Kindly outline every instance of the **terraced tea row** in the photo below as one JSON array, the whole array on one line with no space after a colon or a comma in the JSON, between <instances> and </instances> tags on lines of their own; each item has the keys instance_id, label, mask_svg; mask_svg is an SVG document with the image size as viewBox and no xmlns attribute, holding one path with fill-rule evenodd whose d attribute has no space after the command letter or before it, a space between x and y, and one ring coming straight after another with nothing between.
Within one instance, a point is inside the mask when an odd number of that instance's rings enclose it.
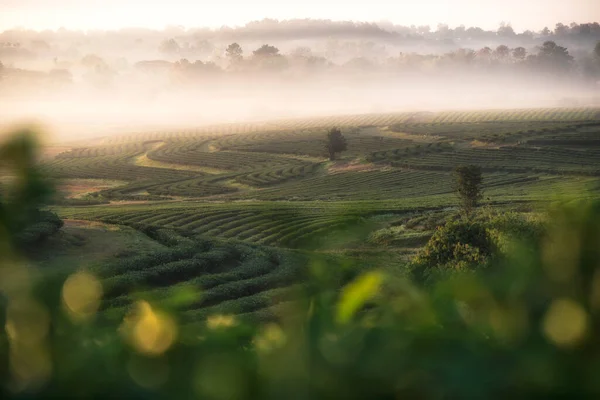
<instances>
[{"instance_id":1,"label":"terraced tea row","mask_svg":"<svg viewBox=\"0 0 600 400\"><path fill-rule=\"evenodd\" d=\"M396 148L391 150L374 152L366 157L367 161L375 162L390 161L397 160L409 156L416 156L431 153L436 153L450 151L454 148L451 143L445 142L431 142L429 143L414 144L410 146L402 148Z\"/></svg>"},{"instance_id":2,"label":"terraced tea row","mask_svg":"<svg viewBox=\"0 0 600 400\"><path fill-rule=\"evenodd\" d=\"M574 130L566 130L555 132L545 132L532 138L527 140L526 143L533 146L559 146L581 148L592 148L600 146L600 123L591 123L589 124L583 125Z\"/></svg>"},{"instance_id":3,"label":"terraced tea row","mask_svg":"<svg viewBox=\"0 0 600 400\"><path fill-rule=\"evenodd\" d=\"M152 208L146 209L95 210L90 213L73 213L72 218L96 220L107 223L126 225L142 229L148 226L173 229L179 231L211 238L215 237L239 240L266 245L289 246L294 247L316 234L329 230L335 229L357 221L359 216L352 212L337 213L326 210L315 210L290 208L258 209L247 209L238 206L227 208L196 207L184 209L174 208L156 209Z\"/></svg>"},{"instance_id":4,"label":"terraced tea row","mask_svg":"<svg viewBox=\"0 0 600 400\"><path fill-rule=\"evenodd\" d=\"M255 123L249 122L247 123L236 123L209 125L198 127L191 129L189 127L181 128L167 128L160 130L153 130L125 133L115 135L105 138L106 143L116 144L134 142L157 141L177 141L181 140L185 141L190 139L197 140L197 139L204 140L213 139L225 135L233 135L275 129L279 129L271 123L267 122L259 122Z\"/></svg>"},{"instance_id":5,"label":"terraced tea row","mask_svg":"<svg viewBox=\"0 0 600 400\"><path fill-rule=\"evenodd\" d=\"M168 142L164 145L153 150L148 153L148 159L164 162L187 165L196 165L221 170L249 170L279 166L299 165L304 163L303 161L285 157L280 157L269 154L248 153L224 151L214 152L209 152L205 147L208 142L191 140L182 142Z\"/></svg>"},{"instance_id":6,"label":"terraced tea row","mask_svg":"<svg viewBox=\"0 0 600 400\"><path fill-rule=\"evenodd\" d=\"M600 158L600 148L580 150L552 147L541 148L512 146L497 149L481 148L460 149L438 153L426 153L417 156L413 154L399 155L400 161L391 162L393 166L416 169L439 170L450 170L459 165L472 164L481 166L484 171L494 171L498 170L511 171L519 173L532 172L540 172L558 174L593 175L600 175L600 166L598 162Z\"/></svg>"},{"instance_id":7,"label":"terraced tea row","mask_svg":"<svg viewBox=\"0 0 600 400\"><path fill-rule=\"evenodd\" d=\"M324 117L309 119L292 119L275 122L279 127L286 129L297 129L320 128L330 126L386 126L399 123L430 122L438 123L457 122L507 121L573 121L596 120L600 118L600 108L592 107L579 107L575 108L555 108L533 109L500 110L460 111L432 112L423 113L413 112L382 114L372 114L330 117Z\"/></svg>"},{"instance_id":8,"label":"terraced tea row","mask_svg":"<svg viewBox=\"0 0 600 400\"><path fill-rule=\"evenodd\" d=\"M274 121L273 124L282 129L293 129L297 130L332 127L330 126L347 127L374 126L385 126L406 121L416 113L410 112L402 112L400 113L372 114L332 116L315 118L295 119L290 119Z\"/></svg>"},{"instance_id":9,"label":"terraced tea row","mask_svg":"<svg viewBox=\"0 0 600 400\"><path fill-rule=\"evenodd\" d=\"M599 119L599 115L600 109L594 108L579 107L577 108L554 108L532 109L504 110L494 110L466 111L462 112L452 111L436 113L431 122L447 123L450 122L470 122L495 121L578 121Z\"/></svg>"},{"instance_id":10,"label":"terraced tea row","mask_svg":"<svg viewBox=\"0 0 600 400\"><path fill-rule=\"evenodd\" d=\"M352 200L369 200L373 201L399 199L405 201L411 199L422 199L423 204L433 205L451 204L456 201L453 192L451 172L402 169L398 168L388 168L358 172L345 172L319 176L289 183L257 192L241 193L233 197L263 200L324 200L329 201ZM486 187L502 187L509 193L513 185L530 184L538 180L539 176L504 172L485 174L484 178Z\"/></svg>"},{"instance_id":11,"label":"terraced tea row","mask_svg":"<svg viewBox=\"0 0 600 400\"><path fill-rule=\"evenodd\" d=\"M314 129L327 129L333 126L344 127L357 127L376 126L380 127L406 123L463 123L511 121L553 121L560 122L600 120L600 107L579 107L577 108L555 108L533 109L498 110L428 112L409 112L332 116L313 118L293 118L282 120L251 123L237 123L209 125L192 129L186 128L172 128L160 130L121 134L105 138L105 143L114 144L122 143L151 141L212 139L225 135L232 135L262 132L274 132Z\"/></svg>"},{"instance_id":12,"label":"terraced tea row","mask_svg":"<svg viewBox=\"0 0 600 400\"><path fill-rule=\"evenodd\" d=\"M477 123L457 122L431 123L407 124L394 124L390 129L397 132L403 132L416 135L424 135L452 139L472 140L501 142L514 137L529 137L551 132L576 131L579 124L561 122L533 121L524 122L512 121L490 121Z\"/></svg>"},{"instance_id":13,"label":"terraced tea row","mask_svg":"<svg viewBox=\"0 0 600 400\"><path fill-rule=\"evenodd\" d=\"M217 146L225 150L237 150L237 151L304 155L323 158L327 156L325 139L327 134L327 130L305 130L303 131L292 131L260 133L227 137L216 141ZM380 134L371 134L360 133L360 129L344 131L348 146L343 157L353 157L384 149L405 147L411 144L410 140L384 136Z\"/></svg>"},{"instance_id":14,"label":"terraced tea row","mask_svg":"<svg viewBox=\"0 0 600 400\"><path fill-rule=\"evenodd\" d=\"M59 155L53 160L43 165L50 175L61 178L114 179L128 181L143 180L164 181L188 178L198 174L192 172L160 168L142 167L134 165L133 161L134 157L147 151L151 148L151 144L126 144L128 145L76 149Z\"/></svg>"},{"instance_id":15,"label":"terraced tea row","mask_svg":"<svg viewBox=\"0 0 600 400\"><path fill-rule=\"evenodd\" d=\"M193 295L184 302L180 302L177 306L184 323L199 321L211 314L221 313L234 314L246 314L268 309L294 294L288 290L301 281L306 263L304 257L286 251L241 244L225 243L214 240L191 239L166 230L145 229L147 233L169 247L162 251L130 258L96 267L93 272L102 280L105 291L102 307L107 317L121 318L135 299L143 298L155 302L162 302L181 289ZM276 290L279 296L272 296Z\"/></svg>"},{"instance_id":16,"label":"terraced tea row","mask_svg":"<svg viewBox=\"0 0 600 400\"><path fill-rule=\"evenodd\" d=\"M260 187L273 186L293 180L307 177L315 175L321 168L321 165L316 163L306 163L289 167L268 169L241 175L236 177L235 181L241 184L256 187Z\"/></svg>"}]
</instances>

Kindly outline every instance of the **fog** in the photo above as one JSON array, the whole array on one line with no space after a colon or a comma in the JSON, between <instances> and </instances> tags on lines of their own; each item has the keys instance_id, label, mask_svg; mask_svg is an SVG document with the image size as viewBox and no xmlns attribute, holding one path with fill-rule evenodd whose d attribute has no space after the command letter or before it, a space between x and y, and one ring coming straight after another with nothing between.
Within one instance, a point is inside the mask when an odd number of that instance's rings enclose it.
<instances>
[{"instance_id":1,"label":"fog","mask_svg":"<svg viewBox=\"0 0 600 400\"><path fill-rule=\"evenodd\" d=\"M52 134L51 141L80 140L114 132L167 129L191 129L205 125L239 122L252 122L327 115L470 109L525 108L599 105L600 55L600 27L597 23L569 26L558 24L554 31L516 33L507 25L502 25L495 33L473 28L439 26L434 32L429 27L405 27L319 21L281 22L265 21L237 29L203 30L168 29L164 31L132 30L87 33L63 31L7 31L0 35L0 119L4 125L30 121L41 123Z\"/></svg>"}]
</instances>

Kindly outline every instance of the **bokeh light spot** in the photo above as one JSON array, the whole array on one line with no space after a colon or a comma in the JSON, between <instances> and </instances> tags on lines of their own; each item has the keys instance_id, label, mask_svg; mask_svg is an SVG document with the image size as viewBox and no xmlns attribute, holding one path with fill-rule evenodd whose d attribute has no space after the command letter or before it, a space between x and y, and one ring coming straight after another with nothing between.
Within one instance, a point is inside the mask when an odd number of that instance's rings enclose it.
<instances>
[{"instance_id":1,"label":"bokeh light spot","mask_svg":"<svg viewBox=\"0 0 600 400\"><path fill-rule=\"evenodd\" d=\"M70 316L76 320L84 320L93 316L97 311L100 305L100 301L102 296L102 284L92 275L85 272L79 272L70 276L63 285L62 296L63 303Z\"/></svg>"},{"instance_id":2,"label":"bokeh light spot","mask_svg":"<svg viewBox=\"0 0 600 400\"><path fill-rule=\"evenodd\" d=\"M227 328L234 326L238 323L233 315L224 315L218 314L216 315L212 315L207 318L207 324L208 328L212 329Z\"/></svg>"},{"instance_id":3,"label":"bokeh light spot","mask_svg":"<svg viewBox=\"0 0 600 400\"><path fill-rule=\"evenodd\" d=\"M166 314L153 310L149 303L145 301L139 301L136 306L136 310L133 316L126 319L125 323L130 335L130 339L133 345L139 352L149 355L158 355L162 354L172 346L177 336L177 327L173 319Z\"/></svg>"},{"instance_id":4,"label":"bokeh light spot","mask_svg":"<svg viewBox=\"0 0 600 400\"><path fill-rule=\"evenodd\" d=\"M581 305L574 301L569 299L559 299L554 301L548 310L544 318L543 325L543 331L546 337L552 342L558 346L562 346L566 347L575 345L581 341L586 334L588 323L588 317L586 312Z\"/></svg>"},{"instance_id":5,"label":"bokeh light spot","mask_svg":"<svg viewBox=\"0 0 600 400\"><path fill-rule=\"evenodd\" d=\"M259 351L268 352L280 348L285 344L287 339L285 334L283 330L276 324L267 324L262 330L256 337L254 341L256 347Z\"/></svg>"}]
</instances>

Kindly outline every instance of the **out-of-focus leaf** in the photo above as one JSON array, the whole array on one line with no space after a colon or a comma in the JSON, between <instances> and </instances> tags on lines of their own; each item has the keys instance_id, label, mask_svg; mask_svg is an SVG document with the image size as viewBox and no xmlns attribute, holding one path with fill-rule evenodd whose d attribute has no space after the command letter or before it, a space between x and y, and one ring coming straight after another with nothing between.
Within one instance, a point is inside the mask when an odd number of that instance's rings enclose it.
<instances>
[{"instance_id":1,"label":"out-of-focus leaf","mask_svg":"<svg viewBox=\"0 0 600 400\"><path fill-rule=\"evenodd\" d=\"M343 289L340 300L337 307L337 319L339 323L346 323L350 321L354 315L367 301L375 296L379 291L383 278L383 274L380 272L370 272L361 276Z\"/></svg>"}]
</instances>

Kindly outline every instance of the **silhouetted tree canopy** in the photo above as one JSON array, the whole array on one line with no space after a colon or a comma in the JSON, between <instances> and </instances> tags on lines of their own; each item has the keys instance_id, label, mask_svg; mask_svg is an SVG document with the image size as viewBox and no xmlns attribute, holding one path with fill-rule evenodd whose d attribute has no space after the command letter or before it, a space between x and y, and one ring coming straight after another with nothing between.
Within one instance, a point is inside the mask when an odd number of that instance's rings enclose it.
<instances>
[{"instance_id":1,"label":"silhouetted tree canopy","mask_svg":"<svg viewBox=\"0 0 600 400\"><path fill-rule=\"evenodd\" d=\"M175 41L176 40L171 38L162 42L159 48L161 52L169 55L178 53L181 49L180 45Z\"/></svg>"},{"instance_id":2,"label":"silhouetted tree canopy","mask_svg":"<svg viewBox=\"0 0 600 400\"><path fill-rule=\"evenodd\" d=\"M540 48L535 61L538 66L548 71L556 73L563 73L568 71L572 68L572 64L574 59L568 52L567 48L558 45L553 41L546 41Z\"/></svg>"},{"instance_id":3,"label":"silhouetted tree canopy","mask_svg":"<svg viewBox=\"0 0 600 400\"><path fill-rule=\"evenodd\" d=\"M266 44L265 44L253 52L254 55L258 57L270 57L279 55L279 50L277 47Z\"/></svg>"},{"instance_id":4,"label":"silhouetted tree canopy","mask_svg":"<svg viewBox=\"0 0 600 400\"><path fill-rule=\"evenodd\" d=\"M510 54L510 49L505 45L499 45L494 52L495 56L499 59L503 59L501 60L508 58Z\"/></svg>"},{"instance_id":5,"label":"silhouetted tree canopy","mask_svg":"<svg viewBox=\"0 0 600 400\"><path fill-rule=\"evenodd\" d=\"M527 50L523 47L518 47L512 50L512 54L513 58L519 61L520 61L524 60L527 56Z\"/></svg>"},{"instance_id":6,"label":"silhouetted tree canopy","mask_svg":"<svg viewBox=\"0 0 600 400\"><path fill-rule=\"evenodd\" d=\"M231 63L239 62L243 57L243 50L241 46L237 43L232 43L227 47L226 51L226 55L230 62Z\"/></svg>"},{"instance_id":7,"label":"silhouetted tree canopy","mask_svg":"<svg viewBox=\"0 0 600 400\"><path fill-rule=\"evenodd\" d=\"M483 180L481 168L475 165L464 165L456 168L454 173L455 175L455 189L460 200L462 209L465 215L469 216L474 208L475 209L482 197L482 186Z\"/></svg>"},{"instance_id":8,"label":"silhouetted tree canopy","mask_svg":"<svg viewBox=\"0 0 600 400\"><path fill-rule=\"evenodd\" d=\"M328 131L327 138L326 149L329 155L330 160L335 160L335 154L347 150L347 142L340 129L335 127Z\"/></svg>"}]
</instances>

